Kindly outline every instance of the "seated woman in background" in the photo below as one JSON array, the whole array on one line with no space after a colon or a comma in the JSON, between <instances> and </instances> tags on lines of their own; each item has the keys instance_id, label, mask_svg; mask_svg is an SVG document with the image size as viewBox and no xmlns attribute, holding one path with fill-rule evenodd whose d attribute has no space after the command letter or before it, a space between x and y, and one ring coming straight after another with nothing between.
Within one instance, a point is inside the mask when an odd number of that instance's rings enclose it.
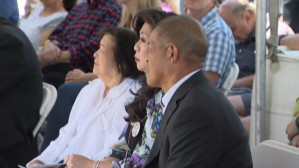
<instances>
[{"instance_id":1,"label":"seated woman in background","mask_svg":"<svg viewBox=\"0 0 299 168\"><path fill-rule=\"evenodd\" d=\"M93 160L77 155L71 155L65 158L64 160L68 167L75 168L89 167L110 168L119 168L123 167L128 168L142 168L152 147L161 121L163 116L163 110L160 103L161 99L164 94L160 88L152 88L147 85L145 74L143 74L138 78L142 86L135 96L134 101L126 106L126 110L130 116L124 119L128 122L119 138L119 141L113 145L110 154L102 162ZM135 59L137 64L137 68L141 71L146 71L147 66L146 57L148 53L148 41L152 28L160 21L170 16L174 16L176 14L168 13L154 9L148 9L137 13L133 21L134 29L136 33L140 35L139 40L135 45L134 49L136 50Z\"/></svg>"},{"instance_id":2,"label":"seated woman in background","mask_svg":"<svg viewBox=\"0 0 299 168\"><path fill-rule=\"evenodd\" d=\"M141 87L136 79L139 77L140 73L137 68L134 58L135 51L133 49L137 36L132 30L123 28L108 28L100 31L100 49L94 53L95 60L93 72L100 78L92 81L82 89L77 98L71 112L67 125L60 129L60 136L48 146L43 153L27 164L27 168L37 164L49 164L62 162L65 157L72 154L76 154L81 155L90 159L101 160L109 154L110 148L116 141L126 123L122 118L127 115L125 109L125 105L133 101L134 96L130 92L135 92Z\"/></svg>"},{"instance_id":3,"label":"seated woman in background","mask_svg":"<svg viewBox=\"0 0 299 168\"><path fill-rule=\"evenodd\" d=\"M65 6L69 9L71 9L71 6L75 6L76 0L50 0L52 1L46 0L40 0L43 4L43 6L39 7L32 12L27 19L23 20L20 24L20 28L27 36L31 42L35 50L38 51L38 50L40 46L42 50L42 47L47 39L60 22L64 20L67 15L67 10L63 7Z\"/></svg>"},{"instance_id":4,"label":"seated woman in background","mask_svg":"<svg viewBox=\"0 0 299 168\"><path fill-rule=\"evenodd\" d=\"M58 95L57 100L55 104L48 117L48 121L43 143L42 142L41 152L49 145L51 141L57 138L59 133L59 129L67 123L70 112L74 102L77 96L80 91L89 81L97 78L96 74L90 73L84 73L81 69L76 69L71 71L66 75L65 84L61 85L58 89ZM160 0L118 0L118 2L123 3L125 7L123 9L121 22L119 23L119 27L132 28L132 20L136 14L138 12L144 9L157 8L161 7L161 3Z\"/></svg>"}]
</instances>

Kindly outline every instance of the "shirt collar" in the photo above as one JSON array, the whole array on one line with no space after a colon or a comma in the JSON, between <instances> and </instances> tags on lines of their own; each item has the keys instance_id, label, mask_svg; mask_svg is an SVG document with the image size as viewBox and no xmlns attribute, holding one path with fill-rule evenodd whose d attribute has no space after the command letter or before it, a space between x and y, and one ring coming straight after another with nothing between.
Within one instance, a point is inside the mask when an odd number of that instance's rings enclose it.
<instances>
[{"instance_id":1,"label":"shirt collar","mask_svg":"<svg viewBox=\"0 0 299 168\"><path fill-rule=\"evenodd\" d=\"M182 83L183 83L188 79L194 74L201 70L202 69L197 69L199 70L196 70L190 73L177 82L176 84L171 87L167 93L165 93L165 94L162 98L161 105L163 108L163 113L164 115L167 106L169 102L173 95Z\"/></svg>"},{"instance_id":2,"label":"shirt collar","mask_svg":"<svg viewBox=\"0 0 299 168\"><path fill-rule=\"evenodd\" d=\"M125 80L121 82L118 86L113 87L108 93L107 98L111 93L111 97L116 97L121 94L122 94L124 90L125 90L130 86L131 86L133 82L136 82L136 80L130 78L126 78ZM98 87L103 87L103 88L105 87L104 84L101 79L96 79L92 81L89 81L89 85L92 91L94 92L100 88Z\"/></svg>"},{"instance_id":3,"label":"shirt collar","mask_svg":"<svg viewBox=\"0 0 299 168\"><path fill-rule=\"evenodd\" d=\"M205 25L210 21L214 19L215 19L218 14L217 8L216 7L212 7L214 8L210 11L200 19L199 18L199 22L203 25Z\"/></svg>"}]
</instances>

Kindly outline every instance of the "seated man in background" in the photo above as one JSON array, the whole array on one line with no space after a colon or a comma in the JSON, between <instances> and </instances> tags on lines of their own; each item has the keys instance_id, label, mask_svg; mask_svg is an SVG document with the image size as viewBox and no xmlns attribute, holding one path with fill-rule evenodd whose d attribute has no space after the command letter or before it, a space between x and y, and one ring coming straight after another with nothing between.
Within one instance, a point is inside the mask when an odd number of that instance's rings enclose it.
<instances>
[{"instance_id":1,"label":"seated man in background","mask_svg":"<svg viewBox=\"0 0 299 168\"><path fill-rule=\"evenodd\" d=\"M239 67L239 73L238 78L234 84L232 90L237 94L228 96L229 101L230 101L240 117L244 126L249 134L250 130L250 119L251 103L252 89L255 71L255 38L256 16L256 6L252 3L247 0L225 0L221 5L219 9L219 13L220 15L231 29L235 39L236 57L236 62ZM278 22L278 34L293 34L292 29L287 25L282 22ZM271 37L270 36L270 30L269 28L266 34L267 38ZM269 27L269 17L267 17L267 27Z\"/></svg>"},{"instance_id":2,"label":"seated man in background","mask_svg":"<svg viewBox=\"0 0 299 168\"><path fill-rule=\"evenodd\" d=\"M202 69L204 67L205 57L208 50L208 40L202 25L192 18L185 16L172 16L158 23L153 29L149 39L149 52L147 58L148 67L146 73L148 86L162 88L165 94L162 98L161 104L163 108L163 117L150 153L144 165L145 168L171 168L176 167L223 168L225 167L252 168L252 161L247 132L243 127L235 111L227 99L223 94L205 75Z\"/></svg>"},{"instance_id":3,"label":"seated man in background","mask_svg":"<svg viewBox=\"0 0 299 168\"><path fill-rule=\"evenodd\" d=\"M0 16L0 88L0 138L0 167L5 168L12 168L17 167L18 164L24 165L38 154L37 141L33 136L33 131L39 119L39 110L42 100L42 74L35 50L26 36L19 28L8 21L8 20Z\"/></svg>"},{"instance_id":4,"label":"seated man in background","mask_svg":"<svg viewBox=\"0 0 299 168\"><path fill-rule=\"evenodd\" d=\"M98 32L105 27L114 27L118 25L121 17L122 5L115 0L86 0L88 1L83 1L73 8L69 13L66 19L58 25L49 38L48 44L46 43L43 51L37 54L44 74L43 81L53 85L57 88L65 82L65 78L67 73L75 68L79 68L85 72L92 72L94 61L93 53L99 48L98 39ZM90 73L91 79L95 79L96 75Z\"/></svg>"},{"instance_id":5,"label":"seated man in background","mask_svg":"<svg viewBox=\"0 0 299 168\"><path fill-rule=\"evenodd\" d=\"M235 52L234 39L231 31L227 25L219 15L217 9L214 5L214 0L185 0L185 14L191 16L200 22L203 26L205 30L208 40L209 45L207 54L205 60L205 66L203 70L205 74L217 87L221 86L229 71L231 66L235 63Z\"/></svg>"}]
</instances>

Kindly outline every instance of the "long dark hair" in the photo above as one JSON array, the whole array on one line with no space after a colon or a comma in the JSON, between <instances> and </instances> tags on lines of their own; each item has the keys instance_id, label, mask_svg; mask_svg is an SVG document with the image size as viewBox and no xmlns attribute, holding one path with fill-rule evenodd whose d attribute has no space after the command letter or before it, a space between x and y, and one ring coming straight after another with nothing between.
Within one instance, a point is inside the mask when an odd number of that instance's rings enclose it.
<instances>
[{"instance_id":1,"label":"long dark hair","mask_svg":"<svg viewBox=\"0 0 299 168\"><path fill-rule=\"evenodd\" d=\"M129 116L125 118L126 121L135 122L139 121L145 118L146 114L146 109L147 103L155 94L161 90L161 88L152 88L147 85L146 77L144 73L142 72L138 79L141 85L141 87L138 91L137 93L131 93L135 95L135 97L134 101L129 104L125 106L125 108ZM140 30L144 24L145 23L147 23L153 27L160 21L170 16L174 16L177 14L171 13L167 13L158 9L146 9L137 13L133 19L133 26L134 30L138 36L139 38L139 34Z\"/></svg>"}]
</instances>

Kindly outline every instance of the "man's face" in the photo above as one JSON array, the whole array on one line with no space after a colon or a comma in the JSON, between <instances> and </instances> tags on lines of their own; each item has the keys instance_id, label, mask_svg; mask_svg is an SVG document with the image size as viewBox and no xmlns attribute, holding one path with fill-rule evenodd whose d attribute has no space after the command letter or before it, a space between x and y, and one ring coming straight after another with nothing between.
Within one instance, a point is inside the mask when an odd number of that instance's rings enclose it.
<instances>
[{"instance_id":1,"label":"man's face","mask_svg":"<svg viewBox=\"0 0 299 168\"><path fill-rule=\"evenodd\" d=\"M165 68L166 70L167 64L166 49L163 43L164 42L159 41L158 35L159 31L159 28L155 28L152 32L149 39L149 52L147 56L147 69L145 73L146 73L147 81L148 85L152 87L162 87L161 84L163 83Z\"/></svg>"},{"instance_id":2,"label":"man's face","mask_svg":"<svg viewBox=\"0 0 299 168\"><path fill-rule=\"evenodd\" d=\"M185 7L190 10L201 10L206 8L210 8L210 6L213 6L213 0L185 0Z\"/></svg>"},{"instance_id":3,"label":"man's face","mask_svg":"<svg viewBox=\"0 0 299 168\"><path fill-rule=\"evenodd\" d=\"M230 28L232 32L235 39L240 42L246 42L251 34L252 32L252 26L250 22L246 20L246 19L243 15L245 14L243 13L238 16L233 15L229 12L228 12L224 9L220 9L219 12L219 14L226 23Z\"/></svg>"}]
</instances>

